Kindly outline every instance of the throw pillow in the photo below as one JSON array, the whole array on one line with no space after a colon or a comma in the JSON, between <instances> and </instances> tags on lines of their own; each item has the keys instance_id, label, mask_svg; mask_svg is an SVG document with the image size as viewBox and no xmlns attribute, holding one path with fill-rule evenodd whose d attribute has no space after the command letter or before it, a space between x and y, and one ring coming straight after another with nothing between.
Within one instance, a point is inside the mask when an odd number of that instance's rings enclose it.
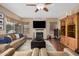
<instances>
[{"instance_id":1,"label":"throw pillow","mask_svg":"<svg viewBox=\"0 0 79 59\"><path fill-rule=\"evenodd\" d=\"M15 34L17 39L20 38L19 34Z\"/></svg>"},{"instance_id":2,"label":"throw pillow","mask_svg":"<svg viewBox=\"0 0 79 59\"><path fill-rule=\"evenodd\" d=\"M16 41L16 35L14 34L10 34L10 35L14 41L15 39Z\"/></svg>"}]
</instances>

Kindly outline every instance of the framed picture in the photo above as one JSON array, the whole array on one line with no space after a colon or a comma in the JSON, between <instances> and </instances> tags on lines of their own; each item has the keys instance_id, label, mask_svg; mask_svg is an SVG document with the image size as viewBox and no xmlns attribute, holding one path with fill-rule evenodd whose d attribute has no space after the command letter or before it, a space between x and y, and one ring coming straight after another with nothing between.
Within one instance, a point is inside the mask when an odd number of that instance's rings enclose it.
<instances>
[{"instance_id":1,"label":"framed picture","mask_svg":"<svg viewBox=\"0 0 79 59\"><path fill-rule=\"evenodd\" d=\"M4 14L0 12L0 30L3 30L4 24Z\"/></svg>"},{"instance_id":2,"label":"framed picture","mask_svg":"<svg viewBox=\"0 0 79 59\"><path fill-rule=\"evenodd\" d=\"M3 19L0 19L0 25L4 24L3 23Z\"/></svg>"},{"instance_id":3,"label":"framed picture","mask_svg":"<svg viewBox=\"0 0 79 59\"><path fill-rule=\"evenodd\" d=\"M2 13L0 13L0 19L4 18L4 14Z\"/></svg>"},{"instance_id":4,"label":"framed picture","mask_svg":"<svg viewBox=\"0 0 79 59\"><path fill-rule=\"evenodd\" d=\"M0 30L3 30L3 25L0 25Z\"/></svg>"}]
</instances>

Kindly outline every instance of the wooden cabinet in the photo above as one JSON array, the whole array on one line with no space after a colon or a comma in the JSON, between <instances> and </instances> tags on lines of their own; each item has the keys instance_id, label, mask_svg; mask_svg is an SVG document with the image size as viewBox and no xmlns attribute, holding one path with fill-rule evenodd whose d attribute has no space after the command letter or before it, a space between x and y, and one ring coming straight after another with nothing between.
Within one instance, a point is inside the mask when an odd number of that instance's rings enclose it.
<instances>
[{"instance_id":1,"label":"wooden cabinet","mask_svg":"<svg viewBox=\"0 0 79 59\"><path fill-rule=\"evenodd\" d=\"M68 38L66 43L68 44L66 46L70 47L69 48L73 50L77 49L77 46L76 39L70 37L66 37Z\"/></svg>"},{"instance_id":2,"label":"wooden cabinet","mask_svg":"<svg viewBox=\"0 0 79 59\"><path fill-rule=\"evenodd\" d=\"M70 39L69 42L69 48L71 48L73 50L77 49L76 48L76 39Z\"/></svg>"},{"instance_id":3,"label":"wooden cabinet","mask_svg":"<svg viewBox=\"0 0 79 59\"><path fill-rule=\"evenodd\" d=\"M78 25L79 21L79 13L78 13L65 17L65 21L63 18L61 21L61 31L62 33L63 31L65 35L61 36L61 38L60 42L71 49L75 51L77 49L79 49L79 23ZM66 27L62 30L62 25ZM65 31L66 32L64 32L64 31ZM62 35L62 34L61 33L61 35Z\"/></svg>"},{"instance_id":4,"label":"wooden cabinet","mask_svg":"<svg viewBox=\"0 0 79 59\"><path fill-rule=\"evenodd\" d=\"M61 35L65 36L66 33L65 32L66 27L65 24L65 19L64 19L62 20L61 21Z\"/></svg>"},{"instance_id":5,"label":"wooden cabinet","mask_svg":"<svg viewBox=\"0 0 79 59\"><path fill-rule=\"evenodd\" d=\"M61 36L61 38L60 42L63 44L64 44L65 36Z\"/></svg>"},{"instance_id":6,"label":"wooden cabinet","mask_svg":"<svg viewBox=\"0 0 79 59\"><path fill-rule=\"evenodd\" d=\"M70 25L71 25L75 24L74 20L75 22L74 17L76 15L70 15L72 16L67 16L68 20L67 24Z\"/></svg>"},{"instance_id":7,"label":"wooden cabinet","mask_svg":"<svg viewBox=\"0 0 79 59\"><path fill-rule=\"evenodd\" d=\"M69 41L67 40L69 40L66 36L64 40L64 45L67 46Z\"/></svg>"}]
</instances>

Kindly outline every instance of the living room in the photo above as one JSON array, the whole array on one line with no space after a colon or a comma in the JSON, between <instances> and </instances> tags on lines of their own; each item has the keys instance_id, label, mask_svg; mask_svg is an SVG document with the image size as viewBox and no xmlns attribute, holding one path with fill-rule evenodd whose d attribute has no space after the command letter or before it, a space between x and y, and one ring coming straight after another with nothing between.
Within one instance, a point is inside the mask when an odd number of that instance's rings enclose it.
<instances>
[{"instance_id":1,"label":"living room","mask_svg":"<svg viewBox=\"0 0 79 59\"><path fill-rule=\"evenodd\" d=\"M40 3L36 4L36 3L31 4L29 3L30 4L24 3L0 3L0 24L1 22L0 27L0 55L3 56L66 56L64 55L68 56L73 55L73 56L78 55L79 51L78 38L78 20L79 4L77 3ZM75 27L74 26L69 26L69 24L75 24ZM72 28L76 28L75 29L75 36L73 32L74 30L74 29ZM73 21L68 21L71 20L73 19ZM70 41L67 40L70 39ZM69 29L73 29L73 30L72 30ZM69 31L73 31L72 32L71 32ZM75 20L76 18L76 22ZM73 14L73 17L72 16ZM70 27L67 27L68 26ZM73 37L74 36L76 37ZM7 39L9 40L6 40Z\"/></svg>"}]
</instances>

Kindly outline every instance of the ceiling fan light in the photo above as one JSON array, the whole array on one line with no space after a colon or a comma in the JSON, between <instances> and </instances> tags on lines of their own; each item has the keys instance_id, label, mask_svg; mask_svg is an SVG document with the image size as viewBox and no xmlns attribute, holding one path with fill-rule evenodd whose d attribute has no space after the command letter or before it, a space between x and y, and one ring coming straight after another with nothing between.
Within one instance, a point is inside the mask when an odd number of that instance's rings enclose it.
<instances>
[{"instance_id":1,"label":"ceiling fan light","mask_svg":"<svg viewBox=\"0 0 79 59\"><path fill-rule=\"evenodd\" d=\"M48 10L45 6L43 9L44 10L47 12L48 12Z\"/></svg>"},{"instance_id":2,"label":"ceiling fan light","mask_svg":"<svg viewBox=\"0 0 79 59\"><path fill-rule=\"evenodd\" d=\"M38 4L37 7L37 9L42 10L44 7L44 5L42 4Z\"/></svg>"}]
</instances>

